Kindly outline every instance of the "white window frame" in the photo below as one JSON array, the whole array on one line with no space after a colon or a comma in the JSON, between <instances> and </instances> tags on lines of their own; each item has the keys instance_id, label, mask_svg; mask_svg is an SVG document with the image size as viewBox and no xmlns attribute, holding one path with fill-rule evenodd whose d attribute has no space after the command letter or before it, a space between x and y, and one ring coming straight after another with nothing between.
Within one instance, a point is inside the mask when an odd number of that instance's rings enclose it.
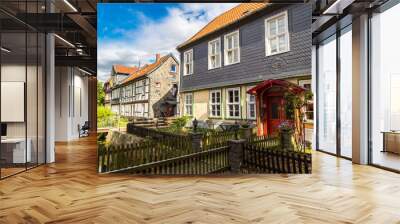
<instances>
[{"instance_id":1,"label":"white window frame","mask_svg":"<svg viewBox=\"0 0 400 224\"><path fill-rule=\"evenodd\" d=\"M193 116L193 101L194 101L193 97L193 93L185 93L184 96L184 114L188 116ZM191 104L188 104L187 97L190 96L191 96ZM191 107L191 113L189 114L187 110L188 105L189 106Z\"/></svg>"},{"instance_id":2,"label":"white window frame","mask_svg":"<svg viewBox=\"0 0 400 224\"><path fill-rule=\"evenodd\" d=\"M221 41L220 37L217 38L208 42L208 70L217 69L215 68L220 68L222 64L221 49ZM216 61L218 58L219 64L212 68L211 57L215 57ZM214 44L217 45L217 43L219 44L219 48L218 49L215 45L216 52L213 55L211 49Z\"/></svg>"},{"instance_id":3,"label":"white window frame","mask_svg":"<svg viewBox=\"0 0 400 224\"><path fill-rule=\"evenodd\" d=\"M235 87L237 88L230 88L226 89L226 117L229 118L240 119L241 117L241 94L240 87ZM232 91L238 91L238 95L239 99L238 102L229 102L229 92ZM229 106L232 105L239 105L239 115L237 116L230 116L230 111Z\"/></svg>"},{"instance_id":4,"label":"white window frame","mask_svg":"<svg viewBox=\"0 0 400 224\"><path fill-rule=\"evenodd\" d=\"M236 31L229 33L225 35L224 36L224 64L225 66L240 63L240 35L239 30L236 30ZM232 36L233 36L236 35L238 36L238 44L237 48L231 48L233 49L228 49L228 43L227 39ZM232 51L236 50L237 49L238 53L238 61L236 62L228 63L228 51Z\"/></svg>"},{"instance_id":5,"label":"white window frame","mask_svg":"<svg viewBox=\"0 0 400 224\"><path fill-rule=\"evenodd\" d=\"M283 53L290 51L290 39L289 26L288 15L287 10L283 12L278 14L270 17L265 20L264 29L265 27L265 50L266 56L270 56ZM278 33L278 18L282 17L283 15L285 19L285 28L284 32L280 33ZM270 30L268 25L271 20L275 20L276 26L276 34L272 36L271 36L269 32ZM279 36L281 36L284 35L286 40L286 50L280 50L279 43ZM270 43L271 39L276 39L277 48L277 52L271 53Z\"/></svg>"},{"instance_id":6,"label":"white window frame","mask_svg":"<svg viewBox=\"0 0 400 224\"><path fill-rule=\"evenodd\" d=\"M212 90L210 91L209 100L209 117L216 118L218 118L222 116L222 92L219 88L218 90ZM212 108L213 105L218 106L219 106L219 110L220 112L218 116L215 112L215 115L214 116ZM212 102L212 95L218 93L219 93L219 102Z\"/></svg>"},{"instance_id":7,"label":"white window frame","mask_svg":"<svg viewBox=\"0 0 400 224\"><path fill-rule=\"evenodd\" d=\"M257 117L256 110L257 112L256 107L256 96L246 93L247 101L247 106L246 104L247 110L247 119L252 120L256 120L256 115ZM252 103L254 106L254 116L250 116L251 112L250 114L250 107ZM254 98L254 102L252 102L250 101L251 97L252 95ZM252 87L248 87L247 90L248 90L254 87L255 86L250 86Z\"/></svg>"},{"instance_id":8,"label":"white window frame","mask_svg":"<svg viewBox=\"0 0 400 224\"><path fill-rule=\"evenodd\" d=\"M184 61L183 66L184 64L183 71L184 76L188 75L192 75L193 73L193 64L194 66L193 60L194 62L193 57L193 49L191 49L189 50L184 52ZM186 70L186 65L189 65L189 71ZM191 58L190 56L188 60L188 55L191 54ZM191 61L187 61L189 60L191 59Z\"/></svg>"},{"instance_id":9,"label":"white window frame","mask_svg":"<svg viewBox=\"0 0 400 224\"><path fill-rule=\"evenodd\" d=\"M305 88L305 85L309 84L311 86L309 90L311 91L312 89L312 80L310 79L305 79L303 80L299 80L298 83L299 83L298 85L304 88Z\"/></svg>"}]
</instances>

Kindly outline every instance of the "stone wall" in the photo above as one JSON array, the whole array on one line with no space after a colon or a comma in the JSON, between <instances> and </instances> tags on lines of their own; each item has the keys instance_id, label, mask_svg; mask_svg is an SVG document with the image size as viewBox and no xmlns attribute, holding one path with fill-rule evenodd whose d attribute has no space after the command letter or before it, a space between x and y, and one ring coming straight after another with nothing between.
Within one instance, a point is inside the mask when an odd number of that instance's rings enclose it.
<instances>
[{"instance_id":1,"label":"stone wall","mask_svg":"<svg viewBox=\"0 0 400 224\"><path fill-rule=\"evenodd\" d=\"M167 61L163 63L160 67L149 75L150 81L149 107L149 117L158 117L160 114L161 107L164 102L168 99L173 98L171 91L175 83L179 88L179 65L171 56ZM170 71L172 63L176 65L176 73Z\"/></svg>"}]
</instances>

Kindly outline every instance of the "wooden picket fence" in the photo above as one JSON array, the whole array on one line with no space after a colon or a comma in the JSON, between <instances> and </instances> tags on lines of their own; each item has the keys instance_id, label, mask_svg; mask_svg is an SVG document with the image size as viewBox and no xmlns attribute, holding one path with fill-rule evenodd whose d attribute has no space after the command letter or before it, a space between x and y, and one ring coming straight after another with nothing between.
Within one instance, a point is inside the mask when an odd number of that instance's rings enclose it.
<instances>
[{"instance_id":1,"label":"wooden picket fence","mask_svg":"<svg viewBox=\"0 0 400 224\"><path fill-rule=\"evenodd\" d=\"M252 135L250 139L248 139L248 143L254 145L265 148L280 148L281 146L281 139L278 137L260 136Z\"/></svg>"},{"instance_id":2,"label":"wooden picket fence","mask_svg":"<svg viewBox=\"0 0 400 224\"><path fill-rule=\"evenodd\" d=\"M148 137L154 140L159 141L163 144L169 147L173 147L181 149L191 149L192 147L192 143L191 136L189 135L175 134L173 133L163 132L156 129L138 126L132 123L128 123L127 126L127 133L135 135L142 137Z\"/></svg>"},{"instance_id":3,"label":"wooden picket fence","mask_svg":"<svg viewBox=\"0 0 400 224\"><path fill-rule=\"evenodd\" d=\"M229 166L228 157L229 147L221 147L215 149L193 153L172 158L147 163L139 165L130 166L122 169L114 170L109 171L109 173L124 173L152 175L199 175L214 174L223 173L229 171Z\"/></svg>"},{"instance_id":4,"label":"wooden picket fence","mask_svg":"<svg viewBox=\"0 0 400 224\"><path fill-rule=\"evenodd\" d=\"M228 146L228 141L231 140L236 140L242 138L243 138L243 131L244 130L240 129L236 131L220 131L208 132L203 135L202 142L202 146L203 150L207 150L212 148Z\"/></svg>"},{"instance_id":5,"label":"wooden picket fence","mask_svg":"<svg viewBox=\"0 0 400 224\"><path fill-rule=\"evenodd\" d=\"M127 145L107 145L99 144L98 151L98 166L99 172L104 173L124 172L137 174L184 175L199 175L215 173L229 172L230 168L229 159L229 140L236 139L243 139L246 134L243 130L216 132L218 131L207 132L202 135L200 140L201 148L192 146L197 144L193 144L194 139L192 135L182 135L163 132L153 129L132 125L128 125L128 133L150 138L145 141ZM241 173L311 173L311 154L295 151L289 151L281 148L281 137L272 137L251 135L243 146L243 159L241 167Z\"/></svg>"},{"instance_id":6,"label":"wooden picket fence","mask_svg":"<svg viewBox=\"0 0 400 224\"><path fill-rule=\"evenodd\" d=\"M144 141L132 144L126 145L113 145L107 146L103 144L98 144L98 150L99 172L108 172L113 170L117 170L129 167L137 166L182 156L194 153L191 147L185 147L186 144L181 144L184 146L173 145L173 142L169 139L163 139L165 140L151 141Z\"/></svg>"},{"instance_id":7,"label":"wooden picket fence","mask_svg":"<svg viewBox=\"0 0 400 224\"><path fill-rule=\"evenodd\" d=\"M294 151L288 151L281 148L279 138L260 137L252 140L245 144L243 148L243 156L242 173L288 173L307 174L311 173L312 168L311 163L312 158L310 153L306 153Z\"/></svg>"}]
</instances>

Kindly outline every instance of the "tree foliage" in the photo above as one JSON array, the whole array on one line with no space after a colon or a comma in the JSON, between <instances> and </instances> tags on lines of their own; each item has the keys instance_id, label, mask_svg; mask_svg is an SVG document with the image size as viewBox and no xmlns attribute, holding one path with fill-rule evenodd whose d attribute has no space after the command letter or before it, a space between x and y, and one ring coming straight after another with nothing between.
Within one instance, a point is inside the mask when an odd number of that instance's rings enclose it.
<instances>
[{"instance_id":1,"label":"tree foliage","mask_svg":"<svg viewBox=\"0 0 400 224\"><path fill-rule=\"evenodd\" d=\"M181 116L183 117L176 118L172 123L170 127L173 131L178 132L182 132L184 127L185 127L190 118L186 116Z\"/></svg>"},{"instance_id":2,"label":"tree foliage","mask_svg":"<svg viewBox=\"0 0 400 224\"><path fill-rule=\"evenodd\" d=\"M100 81L98 81L97 84L97 105L104 105L105 103L105 94L104 90L103 86L104 88L104 83Z\"/></svg>"},{"instance_id":3,"label":"tree foliage","mask_svg":"<svg viewBox=\"0 0 400 224\"><path fill-rule=\"evenodd\" d=\"M312 92L308 90L304 91L304 92L296 94L289 92L285 93L284 97L285 101L285 110L287 119L294 121L294 128L293 126L294 132L296 145L297 149L304 151L306 147L304 124L305 113L306 113L305 109L310 100L312 100L313 96Z\"/></svg>"}]
</instances>

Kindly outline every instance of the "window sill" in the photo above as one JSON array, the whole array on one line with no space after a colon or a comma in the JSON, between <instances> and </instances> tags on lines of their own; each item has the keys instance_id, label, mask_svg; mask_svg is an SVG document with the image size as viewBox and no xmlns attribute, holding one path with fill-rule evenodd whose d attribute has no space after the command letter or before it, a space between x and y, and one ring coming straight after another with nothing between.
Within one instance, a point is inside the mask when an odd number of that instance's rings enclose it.
<instances>
[{"instance_id":1,"label":"window sill","mask_svg":"<svg viewBox=\"0 0 400 224\"><path fill-rule=\"evenodd\" d=\"M242 120L242 118L240 117L227 117L224 119L229 120Z\"/></svg>"},{"instance_id":2,"label":"window sill","mask_svg":"<svg viewBox=\"0 0 400 224\"><path fill-rule=\"evenodd\" d=\"M221 66L213 68L208 68L209 72L211 70L213 70L223 67Z\"/></svg>"},{"instance_id":3,"label":"window sill","mask_svg":"<svg viewBox=\"0 0 400 224\"><path fill-rule=\"evenodd\" d=\"M241 62L239 61L234 63L228 64L223 65L226 66L238 64Z\"/></svg>"},{"instance_id":4,"label":"window sill","mask_svg":"<svg viewBox=\"0 0 400 224\"><path fill-rule=\"evenodd\" d=\"M210 116L207 118L212 119L220 119L223 117L221 116Z\"/></svg>"},{"instance_id":5,"label":"window sill","mask_svg":"<svg viewBox=\"0 0 400 224\"><path fill-rule=\"evenodd\" d=\"M290 52L290 48L289 50L281 52L279 52L271 54L266 54L265 58L266 57L275 56L280 54L284 54L285 53Z\"/></svg>"}]
</instances>

